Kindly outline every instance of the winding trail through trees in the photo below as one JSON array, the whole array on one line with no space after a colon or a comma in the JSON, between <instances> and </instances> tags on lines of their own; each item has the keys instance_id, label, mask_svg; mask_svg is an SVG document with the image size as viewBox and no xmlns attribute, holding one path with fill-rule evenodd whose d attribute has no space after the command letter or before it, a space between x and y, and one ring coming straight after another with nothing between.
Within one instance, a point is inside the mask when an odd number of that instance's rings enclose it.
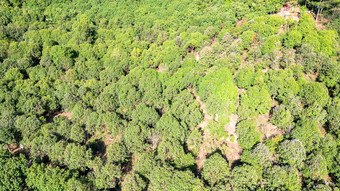
<instances>
[{"instance_id":1,"label":"winding trail through trees","mask_svg":"<svg viewBox=\"0 0 340 191\"><path fill-rule=\"evenodd\" d=\"M203 166L205 158L208 153L206 148L210 147L209 146L209 140L208 142L209 136L209 132L206 128L209 120L212 120L213 118L212 116L208 115L207 110L205 104L201 101L199 96L195 90L194 88L189 88L189 89L194 96L196 101L199 103L200 109L202 112L204 116L203 121L197 125L197 129L198 128L202 129L203 133L203 142L200 146L198 152L196 161L198 170L200 171Z\"/></svg>"},{"instance_id":2,"label":"winding trail through trees","mask_svg":"<svg viewBox=\"0 0 340 191\"><path fill-rule=\"evenodd\" d=\"M202 129L203 133L203 142L200 146L198 152L196 160L197 164L197 168L199 172L202 168L206 157L209 153L208 149L213 146L212 143L213 145L210 135L209 130L206 128L209 120L213 120L214 118L207 113L207 110L205 105L201 100L199 96L196 91L192 88L188 88L194 96L196 101L198 102L200 106L200 110L201 110L204 116L202 122L198 124L196 128ZM231 166L233 162L240 159L240 154L242 153L242 149L239 145L237 141L236 129L236 125L239 117L237 114L232 114L230 117L230 121L229 123L225 125L224 129L228 132L229 136L226 140L218 141L220 145L221 144L226 143L228 147L228 149L226 153L226 157L229 161L229 165ZM242 91L244 91L244 89L239 89L238 92L238 101ZM233 135L234 139L233 141L229 138ZM237 106L238 109L239 104L239 100Z\"/></svg>"},{"instance_id":3,"label":"winding trail through trees","mask_svg":"<svg viewBox=\"0 0 340 191\"><path fill-rule=\"evenodd\" d=\"M228 159L229 163L230 167L231 166L233 162L239 160L240 158L240 154L242 153L242 149L238 143L237 139L238 137L236 133L236 128L239 117L237 114L233 114L229 117L230 121L225 127L225 130L228 132L229 136L227 139L227 142L228 150L226 154L226 158ZM238 89L238 100L237 104L236 109L237 110L240 104L240 94L245 90L243 89ZM232 142L231 138L233 135L234 139Z\"/></svg>"}]
</instances>

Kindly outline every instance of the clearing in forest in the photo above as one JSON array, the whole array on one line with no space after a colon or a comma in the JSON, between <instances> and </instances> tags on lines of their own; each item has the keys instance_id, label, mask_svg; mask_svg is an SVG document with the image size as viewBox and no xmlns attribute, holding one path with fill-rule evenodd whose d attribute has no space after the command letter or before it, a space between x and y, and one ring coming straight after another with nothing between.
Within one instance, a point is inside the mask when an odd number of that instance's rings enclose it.
<instances>
[{"instance_id":1,"label":"clearing in forest","mask_svg":"<svg viewBox=\"0 0 340 191\"><path fill-rule=\"evenodd\" d=\"M237 114L232 114L229 118L230 122L225 126L225 130L228 132L229 136L229 137L227 140L228 152L227 150L226 157L229 161L229 165L231 166L233 162L239 160L240 158L240 154L242 153L242 149L238 143L237 139L238 137L236 133L237 124L239 117ZM243 89L238 89L238 100L236 108L238 108L240 103L240 94L245 90Z\"/></svg>"},{"instance_id":2,"label":"clearing in forest","mask_svg":"<svg viewBox=\"0 0 340 191\"><path fill-rule=\"evenodd\" d=\"M202 167L206 158L207 153L208 155L207 149L210 145L209 144L208 138L209 140L209 130L207 129L206 128L209 120L212 120L213 118L212 116L208 115L207 110L205 105L200 99L200 98L197 93L192 87L190 90L194 96L196 101L199 103L200 109L202 112L204 116L203 120L199 125L198 123L197 128L199 128L203 130L203 141L202 145L200 145L196 160L197 162L197 167L199 171Z\"/></svg>"},{"instance_id":3,"label":"clearing in forest","mask_svg":"<svg viewBox=\"0 0 340 191\"><path fill-rule=\"evenodd\" d=\"M239 145L237 141L236 129L236 125L239 117L237 114L232 114L230 117L230 122L224 126L224 130L228 132L229 137L225 139L222 139L218 141L214 140L214 137L211 137L209 131L206 127L207 127L208 121L213 120L212 116L208 115L205 105L200 99L200 98L194 89L190 89L196 100L200 105L200 109L204 115L203 121L196 127L203 130L203 142L200 146L198 152L196 162L197 160L197 167L199 172L203 166L206 157L210 152L214 148L219 147L223 144L227 144L226 158L228 159L230 166L235 161L240 160L240 154L242 153L242 149ZM239 88L238 93L238 98L240 97L240 93L244 90ZM239 103L238 101L237 106L238 108Z\"/></svg>"}]
</instances>

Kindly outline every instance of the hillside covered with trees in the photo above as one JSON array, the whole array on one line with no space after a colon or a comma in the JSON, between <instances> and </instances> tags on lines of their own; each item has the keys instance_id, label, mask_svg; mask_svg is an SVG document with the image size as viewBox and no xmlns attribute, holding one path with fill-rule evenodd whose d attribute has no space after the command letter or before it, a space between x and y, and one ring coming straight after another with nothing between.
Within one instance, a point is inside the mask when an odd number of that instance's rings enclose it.
<instances>
[{"instance_id":1,"label":"hillside covered with trees","mask_svg":"<svg viewBox=\"0 0 340 191\"><path fill-rule=\"evenodd\" d=\"M37 190L41 191L86 190L158 191L283 190L315 190L338 191L340 187L340 119L339 8L340 0L307 0L295 1L275 0L42 0L0 0L0 191Z\"/></svg>"}]
</instances>

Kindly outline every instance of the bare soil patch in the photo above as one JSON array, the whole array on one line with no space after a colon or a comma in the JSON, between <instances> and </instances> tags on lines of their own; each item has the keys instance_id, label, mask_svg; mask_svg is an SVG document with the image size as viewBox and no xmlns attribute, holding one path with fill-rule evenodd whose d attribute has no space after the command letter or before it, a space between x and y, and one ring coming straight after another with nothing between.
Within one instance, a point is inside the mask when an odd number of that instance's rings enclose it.
<instances>
[{"instance_id":1,"label":"bare soil patch","mask_svg":"<svg viewBox=\"0 0 340 191\"><path fill-rule=\"evenodd\" d=\"M259 117L255 118L256 120L256 124L260 131L263 133L262 140L263 141L268 138L275 137L275 136L284 134L285 133L276 126L271 123L270 122L271 117L269 113L266 114L260 115Z\"/></svg>"},{"instance_id":2,"label":"bare soil patch","mask_svg":"<svg viewBox=\"0 0 340 191\"><path fill-rule=\"evenodd\" d=\"M55 116L55 117L64 116L68 118L69 119L71 119L71 113L69 112L63 112L65 113L60 113Z\"/></svg>"},{"instance_id":3,"label":"bare soil patch","mask_svg":"<svg viewBox=\"0 0 340 191\"><path fill-rule=\"evenodd\" d=\"M284 32L285 31L284 26L281 26L278 32L278 33L275 34L278 35Z\"/></svg>"},{"instance_id":4,"label":"bare soil patch","mask_svg":"<svg viewBox=\"0 0 340 191\"><path fill-rule=\"evenodd\" d=\"M322 137L326 137L324 136L327 134L326 130L325 130L320 122L318 122L318 126L319 130L322 135Z\"/></svg>"},{"instance_id":5,"label":"bare soil patch","mask_svg":"<svg viewBox=\"0 0 340 191\"><path fill-rule=\"evenodd\" d=\"M71 119L71 115L73 115L69 112L62 112L64 113L60 112L56 112L46 117L47 122L49 123L53 122L53 119L60 116L64 116L68 118L69 120Z\"/></svg>"},{"instance_id":6,"label":"bare soil patch","mask_svg":"<svg viewBox=\"0 0 340 191\"><path fill-rule=\"evenodd\" d=\"M317 77L319 76L318 71L317 73L307 74L304 75L305 79L309 81L316 81Z\"/></svg>"},{"instance_id":7,"label":"bare soil patch","mask_svg":"<svg viewBox=\"0 0 340 191\"><path fill-rule=\"evenodd\" d=\"M240 158L240 154L242 153L242 149L238 143L237 138L238 140L238 137L236 133L237 124L239 117L237 114L232 114L229 118L229 123L225 126L225 130L228 132L229 136L226 140L228 148L228 150L226 153L226 158L228 159L229 163L230 167L231 166L233 162L239 160ZM238 89L238 100L240 100L240 94L246 89ZM240 101L238 101L237 104L237 108L239 107L240 103ZM234 137L233 140L231 140L231 137Z\"/></svg>"},{"instance_id":8,"label":"bare soil patch","mask_svg":"<svg viewBox=\"0 0 340 191\"><path fill-rule=\"evenodd\" d=\"M298 7L292 7L288 9L284 7L285 8L280 9L280 10L277 14L286 19L290 18L296 21L299 21L300 19L300 8Z\"/></svg>"},{"instance_id":9,"label":"bare soil patch","mask_svg":"<svg viewBox=\"0 0 340 191\"><path fill-rule=\"evenodd\" d=\"M241 69L244 65L245 64L248 53L248 50L244 50L242 56L241 61L241 65L240 63L239 69Z\"/></svg>"},{"instance_id":10,"label":"bare soil patch","mask_svg":"<svg viewBox=\"0 0 340 191\"><path fill-rule=\"evenodd\" d=\"M199 96L196 91L192 88L189 88L190 92L194 95L196 101L199 103L200 109L202 112L204 116L204 117L201 123L197 125L196 129L197 128L199 128L203 130L203 143L200 145L196 160L197 164L197 168L199 172L203 166L205 160L208 153L208 148L210 147L209 140L208 140L210 136L208 129L206 129L208 122L208 121L213 119L213 117L209 115L208 116L207 110L205 104L201 101Z\"/></svg>"}]
</instances>

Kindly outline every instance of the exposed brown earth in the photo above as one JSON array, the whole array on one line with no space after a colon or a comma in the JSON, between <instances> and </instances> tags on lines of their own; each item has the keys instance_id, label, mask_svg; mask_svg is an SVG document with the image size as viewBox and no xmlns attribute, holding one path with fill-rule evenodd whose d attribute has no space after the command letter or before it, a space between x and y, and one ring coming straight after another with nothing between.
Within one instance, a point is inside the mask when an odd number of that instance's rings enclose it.
<instances>
[{"instance_id":1,"label":"exposed brown earth","mask_svg":"<svg viewBox=\"0 0 340 191\"><path fill-rule=\"evenodd\" d=\"M204 117L201 123L197 125L196 129L197 128L199 128L203 130L203 142L201 146L199 148L196 160L198 170L201 170L202 167L206 158L206 156L208 153L208 148L210 147L209 140L208 140L210 136L208 129L206 129L208 122L208 121L213 119L213 117L209 115L208 116L207 110L205 105L200 99L200 98L196 92L193 88L191 88L189 89L194 96L196 101L198 102L200 106L200 110L201 110L204 116Z\"/></svg>"},{"instance_id":2,"label":"exposed brown earth","mask_svg":"<svg viewBox=\"0 0 340 191\"><path fill-rule=\"evenodd\" d=\"M280 9L280 10L277 14L286 19L290 18L296 21L299 21L300 19L300 9L297 7L292 7L288 9L284 8Z\"/></svg>"},{"instance_id":3,"label":"exposed brown earth","mask_svg":"<svg viewBox=\"0 0 340 191\"><path fill-rule=\"evenodd\" d=\"M246 61L246 59L248 54L248 50L244 50L242 56L241 63L239 67L239 69L243 67Z\"/></svg>"},{"instance_id":4,"label":"exposed brown earth","mask_svg":"<svg viewBox=\"0 0 340 191\"><path fill-rule=\"evenodd\" d=\"M68 118L69 119L71 119L71 113L69 112L63 112L65 113L60 113L55 116L55 117L64 116Z\"/></svg>"},{"instance_id":5,"label":"exposed brown earth","mask_svg":"<svg viewBox=\"0 0 340 191\"><path fill-rule=\"evenodd\" d=\"M242 153L242 149L238 143L237 139L238 137L236 133L237 124L239 117L237 114L232 114L229 118L230 122L225 126L225 130L228 132L229 136L226 140L228 148L226 155L227 160L228 158L229 164L231 166L233 162L239 160L240 158L240 154ZM245 90L243 89L238 89L238 100L240 100L240 94ZM239 107L240 101L238 101L237 104L237 108ZM231 139L230 139L233 135L234 138L233 143Z\"/></svg>"},{"instance_id":6,"label":"exposed brown earth","mask_svg":"<svg viewBox=\"0 0 340 191\"><path fill-rule=\"evenodd\" d=\"M262 140L263 141L268 138L275 137L275 136L284 134L285 133L276 126L269 122L271 118L269 113L261 115L260 115L260 116L256 118L256 124L260 131L263 133Z\"/></svg>"}]
</instances>

